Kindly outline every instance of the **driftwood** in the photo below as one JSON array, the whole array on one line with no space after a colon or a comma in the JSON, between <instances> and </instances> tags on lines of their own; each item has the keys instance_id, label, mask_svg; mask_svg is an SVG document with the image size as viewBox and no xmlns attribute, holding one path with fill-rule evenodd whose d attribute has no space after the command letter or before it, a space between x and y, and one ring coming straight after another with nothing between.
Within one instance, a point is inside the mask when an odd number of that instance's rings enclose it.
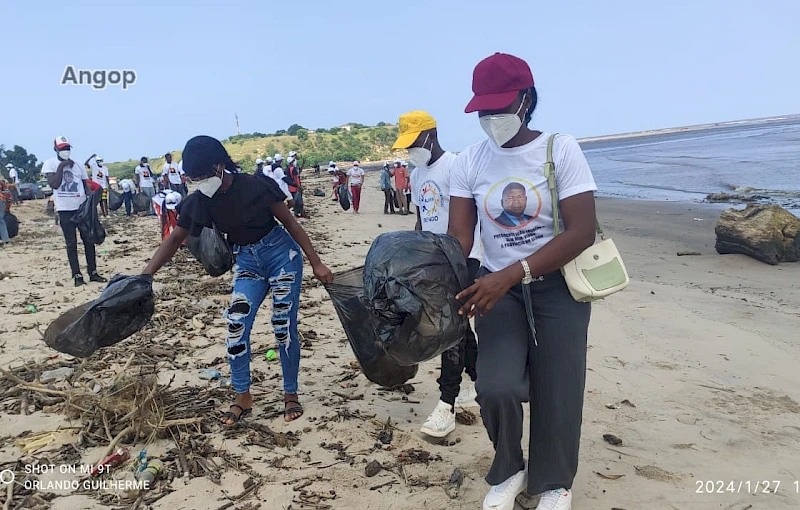
<instances>
[{"instance_id":1,"label":"driftwood","mask_svg":"<svg viewBox=\"0 0 800 510\"><path fill-rule=\"evenodd\" d=\"M729 209L722 213L715 230L717 236L716 249L719 254L744 254L771 265L775 265L781 262L796 262L800 260L800 219L777 205L749 205L743 210Z\"/></svg>"}]
</instances>

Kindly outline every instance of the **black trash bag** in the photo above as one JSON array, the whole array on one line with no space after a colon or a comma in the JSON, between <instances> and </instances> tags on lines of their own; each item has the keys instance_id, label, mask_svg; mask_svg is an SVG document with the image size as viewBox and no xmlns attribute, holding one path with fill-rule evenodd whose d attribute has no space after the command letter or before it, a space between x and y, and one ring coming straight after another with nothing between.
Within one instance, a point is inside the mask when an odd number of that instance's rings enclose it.
<instances>
[{"instance_id":1,"label":"black trash bag","mask_svg":"<svg viewBox=\"0 0 800 510\"><path fill-rule=\"evenodd\" d=\"M400 207L398 199L396 190L392 189L391 191L392 199L395 208L399 209Z\"/></svg>"},{"instance_id":2,"label":"black trash bag","mask_svg":"<svg viewBox=\"0 0 800 510\"><path fill-rule=\"evenodd\" d=\"M319 188L317 188L313 191L313 195L317 197L325 197L326 195L324 191Z\"/></svg>"},{"instance_id":3,"label":"black trash bag","mask_svg":"<svg viewBox=\"0 0 800 510\"><path fill-rule=\"evenodd\" d=\"M349 210L351 205L350 202L350 193L348 189L346 183L339 186L338 192L339 198L339 202L344 211Z\"/></svg>"},{"instance_id":4,"label":"black trash bag","mask_svg":"<svg viewBox=\"0 0 800 510\"><path fill-rule=\"evenodd\" d=\"M222 233L217 230L215 226L211 228L204 227L199 236L189 236L187 239L187 246L192 254L203 266L209 275L213 277L217 277L231 270L234 264L234 257L230 246Z\"/></svg>"},{"instance_id":5,"label":"black trash bag","mask_svg":"<svg viewBox=\"0 0 800 510\"><path fill-rule=\"evenodd\" d=\"M99 245L103 243L106 236L106 232L100 220L97 208L102 196L102 189L99 189L90 195L78 209L72 219L77 228L80 232L83 240L95 245Z\"/></svg>"},{"instance_id":6,"label":"black trash bag","mask_svg":"<svg viewBox=\"0 0 800 510\"><path fill-rule=\"evenodd\" d=\"M132 199L132 203L134 208L134 212L138 213L143 212L149 212L151 203L151 198L144 194L140 192L133 195Z\"/></svg>"},{"instance_id":7,"label":"black trash bag","mask_svg":"<svg viewBox=\"0 0 800 510\"><path fill-rule=\"evenodd\" d=\"M110 211L115 211L119 209L123 204L124 200L123 199L123 195L111 189L108 189L108 206Z\"/></svg>"},{"instance_id":8,"label":"black trash bag","mask_svg":"<svg viewBox=\"0 0 800 510\"><path fill-rule=\"evenodd\" d=\"M360 365L362 371L368 380L385 387L397 386L406 382L415 376L418 369L417 365L402 366L386 354L375 333L378 324L376 318L370 314L362 300L364 291L363 282L363 266L335 275L333 283L324 285L331 298L352 349Z\"/></svg>"},{"instance_id":9,"label":"black trash bag","mask_svg":"<svg viewBox=\"0 0 800 510\"><path fill-rule=\"evenodd\" d=\"M57 351L81 358L88 357L100 348L111 346L131 336L146 325L154 312L154 297L152 287L152 277L148 275L138 275L134 276L116 275L97 299L74 308L63 314L48 327L44 334L45 343Z\"/></svg>"},{"instance_id":10,"label":"black trash bag","mask_svg":"<svg viewBox=\"0 0 800 510\"><path fill-rule=\"evenodd\" d=\"M19 222L16 216L7 211L4 217L6 224L9 238L13 238L17 236L19 232Z\"/></svg>"},{"instance_id":11,"label":"black trash bag","mask_svg":"<svg viewBox=\"0 0 800 510\"><path fill-rule=\"evenodd\" d=\"M432 359L458 343L467 332L468 318L457 313L462 304L454 297L469 284L469 274L465 257L458 241L453 237L418 231L399 231L380 235L374 241L367 255L364 270L364 303L377 320L376 333L386 353L402 365L411 365Z\"/></svg>"},{"instance_id":12,"label":"black trash bag","mask_svg":"<svg viewBox=\"0 0 800 510\"><path fill-rule=\"evenodd\" d=\"M55 215L55 209L54 204L52 201L48 201L46 207L45 211L47 215L51 217Z\"/></svg>"}]
</instances>

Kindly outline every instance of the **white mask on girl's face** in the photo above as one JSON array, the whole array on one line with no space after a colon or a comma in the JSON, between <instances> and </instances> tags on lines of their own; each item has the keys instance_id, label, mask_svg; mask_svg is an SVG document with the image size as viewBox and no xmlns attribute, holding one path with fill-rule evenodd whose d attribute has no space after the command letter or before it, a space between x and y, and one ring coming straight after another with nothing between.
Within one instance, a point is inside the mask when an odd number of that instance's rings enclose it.
<instances>
[{"instance_id":1,"label":"white mask on girl's face","mask_svg":"<svg viewBox=\"0 0 800 510\"><path fill-rule=\"evenodd\" d=\"M213 197L216 192L218 191L222 184L222 180L220 176L214 176L203 180L198 183L198 188L201 193L209 198Z\"/></svg>"},{"instance_id":2,"label":"white mask on girl's face","mask_svg":"<svg viewBox=\"0 0 800 510\"><path fill-rule=\"evenodd\" d=\"M60 150L62 151L57 151L57 154L59 158L63 161L68 160L70 156L70 150Z\"/></svg>"},{"instance_id":3,"label":"white mask on girl's face","mask_svg":"<svg viewBox=\"0 0 800 510\"><path fill-rule=\"evenodd\" d=\"M498 147L502 147L515 136L520 130L523 124L522 120L519 114L525 101L524 95L522 101L516 113L508 113L484 116L479 118L481 126L488 136Z\"/></svg>"},{"instance_id":4,"label":"white mask on girl's face","mask_svg":"<svg viewBox=\"0 0 800 510\"><path fill-rule=\"evenodd\" d=\"M431 149L425 148L425 145L428 141L430 135L428 135L422 145L422 147L413 147L408 149L409 155L409 159L410 163L416 167L427 166L432 156L432 152Z\"/></svg>"}]
</instances>

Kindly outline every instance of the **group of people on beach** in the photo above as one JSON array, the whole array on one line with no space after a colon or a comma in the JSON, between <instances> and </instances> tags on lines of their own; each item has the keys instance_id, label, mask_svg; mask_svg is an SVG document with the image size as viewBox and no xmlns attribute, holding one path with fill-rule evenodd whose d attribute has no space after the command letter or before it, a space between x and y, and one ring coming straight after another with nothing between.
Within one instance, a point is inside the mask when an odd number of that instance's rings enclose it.
<instances>
[{"instance_id":1,"label":"group of people on beach","mask_svg":"<svg viewBox=\"0 0 800 510\"><path fill-rule=\"evenodd\" d=\"M401 159L381 169L381 188L385 194L384 213L409 214L410 202L416 206L416 229L455 237L461 246L474 282L455 296L464 303L459 313L474 320L474 328L441 356L438 402L421 427L422 434L442 438L454 431L456 407L477 404L496 454L485 480L491 486L483 502L483 509L512 509L518 493L541 494L538 510L568 510L571 506L573 481L577 471L585 381L587 337L592 305L574 300L559 269L595 242L595 182L583 152L573 136L549 134L529 127L538 99L529 64L513 55L497 53L481 61L473 70L473 97L464 112L476 112L487 138L456 155L441 147L435 118L421 110L400 115L398 137L392 150L407 150L413 173ZM186 239L206 227L215 227L226 235L237 258L230 303L223 315L227 321L226 347L236 398L219 419L224 426L236 423L252 413L253 398L250 392L251 334L256 314L266 297L272 293L272 324L283 370L284 418L288 423L303 416L298 380L300 359L298 312L304 266L301 251L307 258L315 277L325 284L335 280L296 218L304 216L298 157L290 152L286 171L281 154L257 162L254 173L244 173L217 139L198 135L186 142L181 163L165 172L170 191L181 195L174 225L142 272L151 276L171 259ZM88 179L82 168L72 163L66 138L55 139L56 157L45 162L43 171L53 187L76 286L82 278L77 262L75 230L69 219L91 189L63 185ZM334 180L334 197L346 183L357 214L366 174L357 160L345 174L332 161L328 169ZM544 170L550 152L553 158L558 203L552 203ZM136 171L138 191L152 188L151 173L145 157ZM526 455L522 448L523 406L530 403L530 437ZM93 246L85 246L91 281L106 281L96 271ZM193 183L198 191L186 195L185 182ZM560 229L554 229L555 208L560 211ZM94 164L102 166L102 159L94 157Z\"/></svg>"}]
</instances>

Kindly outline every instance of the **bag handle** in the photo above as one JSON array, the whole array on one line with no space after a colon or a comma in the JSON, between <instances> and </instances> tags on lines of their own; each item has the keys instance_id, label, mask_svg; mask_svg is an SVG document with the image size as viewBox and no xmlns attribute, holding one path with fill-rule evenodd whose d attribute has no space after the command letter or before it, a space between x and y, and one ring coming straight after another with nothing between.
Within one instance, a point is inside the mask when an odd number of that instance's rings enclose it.
<instances>
[{"instance_id":1,"label":"bag handle","mask_svg":"<svg viewBox=\"0 0 800 510\"><path fill-rule=\"evenodd\" d=\"M544 176L546 177L551 195L554 223L554 236L558 236L560 232L559 209L559 204L555 178L556 170L553 157L553 150L554 140L558 133L550 135L548 140L546 161L544 167ZM595 223L596 233L600 236L601 240L605 240L604 232L595 215Z\"/></svg>"}]
</instances>

